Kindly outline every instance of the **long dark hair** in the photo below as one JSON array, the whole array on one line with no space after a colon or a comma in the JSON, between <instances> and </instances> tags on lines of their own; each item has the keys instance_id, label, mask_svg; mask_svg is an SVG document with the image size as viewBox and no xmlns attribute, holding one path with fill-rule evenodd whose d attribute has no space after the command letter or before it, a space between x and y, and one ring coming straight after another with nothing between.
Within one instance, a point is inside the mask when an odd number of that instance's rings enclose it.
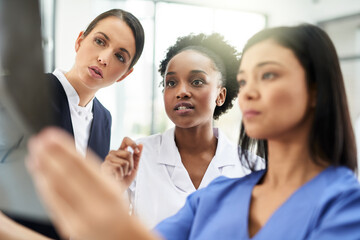
<instances>
[{"instance_id":1,"label":"long dark hair","mask_svg":"<svg viewBox=\"0 0 360 240\"><path fill-rule=\"evenodd\" d=\"M112 16L116 17L124 21L131 29L134 35L135 41L136 51L129 68L130 69L134 66L140 57L142 53L144 45L145 37L143 28L139 20L132 14L128 12L121 9L111 9L98 15L88 26L84 32L83 35L85 37L92 31L99 21Z\"/></svg>"},{"instance_id":2,"label":"long dark hair","mask_svg":"<svg viewBox=\"0 0 360 240\"><path fill-rule=\"evenodd\" d=\"M357 170L357 157L355 140L350 118L343 79L337 54L334 46L330 38L323 30L316 26L308 24L303 24L295 27L278 27L263 30L256 34L248 41L243 50L242 55L252 46L267 39L271 39L275 41L279 44L291 50L295 55L304 69L306 74L306 78L308 89L315 88L317 94L314 118L308 142L311 156L315 163L319 157L334 166L345 166L356 172ZM267 165L268 150L266 140L259 140L248 137L242 123L239 140L240 149L246 149L241 153L249 165L245 152L254 150L257 154L265 159Z\"/></svg>"}]
</instances>

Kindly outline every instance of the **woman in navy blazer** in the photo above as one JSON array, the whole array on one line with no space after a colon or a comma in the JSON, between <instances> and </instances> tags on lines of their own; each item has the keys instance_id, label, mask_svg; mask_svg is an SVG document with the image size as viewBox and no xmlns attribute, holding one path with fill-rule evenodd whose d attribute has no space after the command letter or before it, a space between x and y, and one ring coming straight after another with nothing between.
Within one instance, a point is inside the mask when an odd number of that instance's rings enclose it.
<instances>
[{"instance_id":1,"label":"woman in navy blazer","mask_svg":"<svg viewBox=\"0 0 360 240\"><path fill-rule=\"evenodd\" d=\"M100 89L121 81L131 73L143 50L144 42L144 32L141 24L137 18L130 13L120 9L112 9L97 16L89 25L86 30L81 32L75 42L76 58L73 67L67 72L57 69L53 73L45 74L52 86L52 104L55 124L69 133L74 137L77 150L84 155L88 147L102 159L108 154L110 145L111 123L111 113L95 98L95 93ZM0 224L5 228L0 228L0 239L20 238L27 239L33 239L32 235L25 237L20 230L31 233L29 229L15 223L0 213ZM15 215L12 218L27 227L53 238L58 238L51 226L41 224L30 219L18 219ZM19 227L19 231L12 231L11 225ZM2 230L10 230L10 235L2 232Z\"/></svg>"},{"instance_id":2,"label":"woman in navy blazer","mask_svg":"<svg viewBox=\"0 0 360 240\"><path fill-rule=\"evenodd\" d=\"M140 57L143 50L144 42L144 32L141 24L137 18L130 13L120 9L112 9L97 16L89 25L85 31L81 31L75 43L76 56L75 63L71 69L67 72L57 69L51 74L47 74L48 79L51 80L54 91L53 107L54 109L54 118L58 126L66 130L74 136L76 145L78 151L85 153L88 146L103 160L109 151L111 130L111 116L108 110L94 97L96 92L100 89L121 81L133 71L133 67ZM83 113L81 117L77 113L80 108L79 114Z\"/></svg>"}]
</instances>

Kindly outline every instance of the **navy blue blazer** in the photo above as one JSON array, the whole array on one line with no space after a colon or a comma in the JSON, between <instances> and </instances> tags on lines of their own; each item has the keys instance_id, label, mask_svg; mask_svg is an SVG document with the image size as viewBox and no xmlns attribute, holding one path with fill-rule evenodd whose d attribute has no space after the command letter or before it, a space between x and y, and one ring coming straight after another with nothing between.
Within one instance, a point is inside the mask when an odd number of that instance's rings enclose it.
<instances>
[{"instance_id":1,"label":"navy blue blazer","mask_svg":"<svg viewBox=\"0 0 360 240\"><path fill-rule=\"evenodd\" d=\"M109 152L110 147L111 127L111 114L95 97L93 101L93 119L90 131L88 145L103 161ZM53 99L54 116L55 124L59 127L63 128L73 136L74 136L69 105L67 97L65 91L60 82L55 75L49 73L45 75L52 83L54 92L53 93L54 98Z\"/></svg>"}]
</instances>

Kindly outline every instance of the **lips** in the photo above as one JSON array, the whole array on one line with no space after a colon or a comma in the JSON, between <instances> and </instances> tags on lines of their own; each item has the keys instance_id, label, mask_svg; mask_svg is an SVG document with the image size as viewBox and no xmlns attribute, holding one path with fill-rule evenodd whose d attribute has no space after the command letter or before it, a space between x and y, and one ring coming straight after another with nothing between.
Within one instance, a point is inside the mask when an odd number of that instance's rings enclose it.
<instances>
[{"instance_id":1,"label":"lips","mask_svg":"<svg viewBox=\"0 0 360 240\"><path fill-rule=\"evenodd\" d=\"M175 111L179 110L183 110L194 109L194 107L191 103L185 102L181 102L177 104L176 104L174 108Z\"/></svg>"},{"instance_id":2,"label":"lips","mask_svg":"<svg viewBox=\"0 0 360 240\"><path fill-rule=\"evenodd\" d=\"M247 119L249 119L257 116L260 115L260 112L255 110L245 110L247 111L243 111L243 117Z\"/></svg>"},{"instance_id":3,"label":"lips","mask_svg":"<svg viewBox=\"0 0 360 240\"><path fill-rule=\"evenodd\" d=\"M89 70L91 74L95 77L103 78L103 74L101 69L99 67L95 66L91 66L90 68L89 66Z\"/></svg>"}]
</instances>

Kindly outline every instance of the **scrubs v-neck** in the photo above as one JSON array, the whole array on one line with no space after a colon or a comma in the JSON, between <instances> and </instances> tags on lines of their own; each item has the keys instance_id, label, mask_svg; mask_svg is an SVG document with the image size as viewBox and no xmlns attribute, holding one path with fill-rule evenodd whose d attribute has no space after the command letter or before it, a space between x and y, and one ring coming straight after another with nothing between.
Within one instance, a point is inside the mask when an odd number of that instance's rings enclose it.
<instances>
[{"instance_id":1,"label":"scrubs v-neck","mask_svg":"<svg viewBox=\"0 0 360 240\"><path fill-rule=\"evenodd\" d=\"M251 239L257 240L266 239L324 239L329 240L334 239L360 239L360 185L353 173L345 167L328 167L319 174L296 191L278 208L253 238L249 238L248 229L248 221L250 201L253 188L265 174L264 170L256 172L239 179L229 179L225 177L220 177L213 181L209 186L190 195L184 207L175 215L162 222L154 229L166 239L202 239L206 240L217 239L242 239L246 240Z\"/></svg>"}]
</instances>

